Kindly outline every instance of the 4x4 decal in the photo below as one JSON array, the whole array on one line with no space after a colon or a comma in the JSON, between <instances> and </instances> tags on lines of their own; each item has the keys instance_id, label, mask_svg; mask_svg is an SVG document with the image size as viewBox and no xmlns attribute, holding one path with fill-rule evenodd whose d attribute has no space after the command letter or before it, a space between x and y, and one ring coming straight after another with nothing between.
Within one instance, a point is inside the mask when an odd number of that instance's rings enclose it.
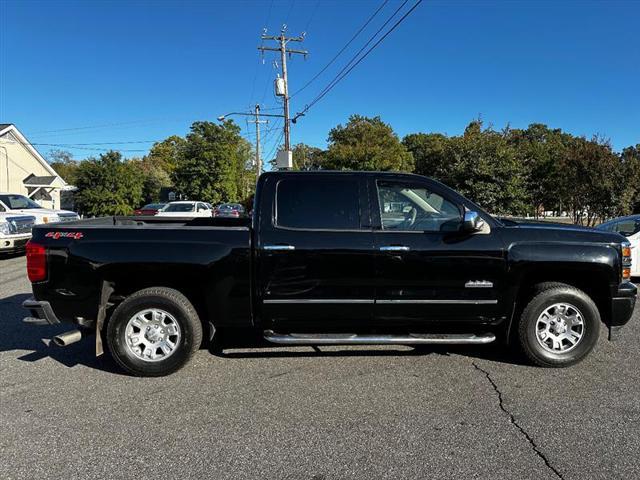
<instances>
[{"instance_id":1,"label":"4x4 decal","mask_svg":"<svg viewBox=\"0 0 640 480\"><path fill-rule=\"evenodd\" d=\"M49 232L44 236L47 238L52 238L56 240L62 238L69 238L76 239L76 240L80 239L84 236L82 232L63 232L58 231L54 232Z\"/></svg>"}]
</instances>

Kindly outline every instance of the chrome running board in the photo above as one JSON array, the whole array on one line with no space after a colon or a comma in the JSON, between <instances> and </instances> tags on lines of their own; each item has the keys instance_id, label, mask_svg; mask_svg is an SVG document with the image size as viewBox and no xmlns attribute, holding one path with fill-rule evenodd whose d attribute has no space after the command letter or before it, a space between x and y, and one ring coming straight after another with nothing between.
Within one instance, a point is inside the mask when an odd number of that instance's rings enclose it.
<instances>
[{"instance_id":1,"label":"chrome running board","mask_svg":"<svg viewBox=\"0 0 640 480\"><path fill-rule=\"evenodd\" d=\"M279 334L267 329L264 333L265 340L274 343L284 345L399 345L430 344L485 344L493 342L496 338L492 332L478 335L474 334L418 334L396 335L371 335L349 334Z\"/></svg>"}]
</instances>

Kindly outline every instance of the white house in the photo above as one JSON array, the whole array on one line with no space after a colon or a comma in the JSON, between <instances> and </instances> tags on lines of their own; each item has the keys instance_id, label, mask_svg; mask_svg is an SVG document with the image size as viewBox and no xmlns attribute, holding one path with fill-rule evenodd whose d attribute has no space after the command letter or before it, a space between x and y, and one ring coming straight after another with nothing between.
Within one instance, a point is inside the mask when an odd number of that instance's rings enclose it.
<instances>
[{"instance_id":1,"label":"white house","mask_svg":"<svg viewBox=\"0 0 640 480\"><path fill-rule=\"evenodd\" d=\"M55 171L13 124L0 124L0 192L22 194L28 196L45 208L60 208L60 191L72 188Z\"/></svg>"}]
</instances>

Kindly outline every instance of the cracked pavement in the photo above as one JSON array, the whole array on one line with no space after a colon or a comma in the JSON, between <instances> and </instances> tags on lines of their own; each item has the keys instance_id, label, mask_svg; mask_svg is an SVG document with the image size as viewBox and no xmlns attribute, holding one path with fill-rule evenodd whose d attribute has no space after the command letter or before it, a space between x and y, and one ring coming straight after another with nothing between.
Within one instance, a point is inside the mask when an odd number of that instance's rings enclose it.
<instances>
[{"instance_id":1,"label":"cracked pavement","mask_svg":"<svg viewBox=\"0 0 640 480\"><path fill-rule=\"evenodd\" d=\"M606 341L604 328L595 352L581 364L565 370L548 370L521 364L521 360L495 345L416 351L409 347L321 347L319 354L310 348L231 349L218 356L201 349L189 366L171 377L151 379L132 378L121 374L110 359L91 356L91 338L64 349L46 345L46 340L70 327L31 327L23 325L21 303L31 292L24 272L24 257L0 259L0 475L2 479L45 478L244 478L339 479L344 478L607 479L640 478L640 365L638 312L615 344Z\"/></svg>"}]
</instances>

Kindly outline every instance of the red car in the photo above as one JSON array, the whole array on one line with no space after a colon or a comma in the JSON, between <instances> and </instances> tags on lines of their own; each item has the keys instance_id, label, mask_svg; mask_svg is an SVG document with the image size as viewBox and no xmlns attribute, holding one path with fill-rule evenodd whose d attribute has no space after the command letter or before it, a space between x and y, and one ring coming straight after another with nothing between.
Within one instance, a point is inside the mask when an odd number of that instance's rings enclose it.
<instances>
[{"instance_id":1,"label":"red car","mask_svg":"<svg viewBox=\"0 0 640 480\"><path fill-rule=\"evenodd\" d=\"M165 207L166 203L151 203L153 204L148 204L134 211L134 215L146 216L157 215L158 211Z\"/></svg>"}]
</instances>

